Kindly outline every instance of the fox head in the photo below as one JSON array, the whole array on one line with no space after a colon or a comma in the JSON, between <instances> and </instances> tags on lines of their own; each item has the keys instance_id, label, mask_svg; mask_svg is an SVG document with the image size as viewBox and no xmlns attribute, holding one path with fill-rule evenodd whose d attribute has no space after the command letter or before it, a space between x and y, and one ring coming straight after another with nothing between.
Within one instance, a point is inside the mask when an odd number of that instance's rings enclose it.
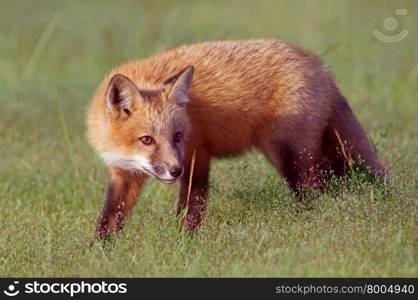
<instances>
[{"instance_id":1,"label":"fox head","mask_svg":"<svg viewBox=\"0 0 418 300\"><path fill-rule=\"evenodd\" d=\"M128 170L143 172L165 183L172 183L183 174L184 167L183 163L185 143L188 133L189 122L187 116L186 105L189 100L188 92L192 82L194 71L194 66L188 66L177 74L169 78L160 84L154 85L148 85L144 88L135 84L133 80L121 74L115 74L110 79L104 94L100 95L105 100L98 101L100 108L95 107L90 110L89 121L89 139L99 152L106 164ZM99 109L99 113L94 111Z\"/></svg>"}]
</instances>

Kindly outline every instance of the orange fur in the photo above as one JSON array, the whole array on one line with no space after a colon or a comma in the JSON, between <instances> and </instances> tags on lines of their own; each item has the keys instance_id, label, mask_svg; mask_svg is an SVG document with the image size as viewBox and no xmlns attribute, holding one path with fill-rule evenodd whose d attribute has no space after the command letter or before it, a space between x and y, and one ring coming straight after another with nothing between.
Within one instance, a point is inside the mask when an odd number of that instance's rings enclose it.
<instances>
[{"instance_id":1,"label":"orange fur","mask_svg":"<svg viewBox=\"0 0 418 300\"><path fill-rule=\"evenodd\" d=\"M196 156L188 212L183 224L191 230L202 222L206 198L210 158L239 154L253 147L263 152L296 192L305 187L321 188L327 173L344 174L347 168L347 162L342 154L342 150L349 152L357 164L361 158L370 170L381 176L386 175L386 169L379 161L362 128L330 76L317 57L277 40L236 41L211 42L177 47L148 58L127 63L114 69L103 81L91 103L88 116L88 139L100 153L107 153L109 164L120 161L120 165L112 165L111 169L118 168L119 172L128 174L137 172L134 167L125 168L123 158L144 159L144 173L162 179L172 165L184 169L184 174L181 178L180 200L178 206L178 212L186 205L191 154L196 150ZM155 144L146 147L137 141L143 135L150 136L155 140ZM117 102L114 113L106 112L107 95ZM106 231L98 230L98 235L103 236L118 230L123 219ZM178 144L171 143L176 130L184 134L184 140ZM103 218L110 218L103 213L98 228L102 228ZM182 97L188 97L188 104L180 104ZM340 144L335 131L342 137L344 145ZM119 176L137 182L128 175ZM139 190L140 184L135 183L133 188ZM125 197L116 196L123 202Z\"/></svg>"}]
</instances>

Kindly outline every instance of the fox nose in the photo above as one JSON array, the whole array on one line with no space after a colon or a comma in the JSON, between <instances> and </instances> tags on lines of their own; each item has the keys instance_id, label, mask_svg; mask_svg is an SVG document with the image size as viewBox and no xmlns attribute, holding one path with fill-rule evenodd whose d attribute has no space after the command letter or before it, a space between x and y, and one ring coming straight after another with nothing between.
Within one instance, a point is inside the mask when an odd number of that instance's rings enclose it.
<instances>
[{"instance_id":1,"label":"fox nose","mask_svg":"<svg viewBox=\"0 0 418 300\"><path fill-rule=\"evenodd\" d=\"M172 167L170 170L170 175L176 178L181 176L183 172L183 169L180 167Z\"/></svg>"}]
</instances>

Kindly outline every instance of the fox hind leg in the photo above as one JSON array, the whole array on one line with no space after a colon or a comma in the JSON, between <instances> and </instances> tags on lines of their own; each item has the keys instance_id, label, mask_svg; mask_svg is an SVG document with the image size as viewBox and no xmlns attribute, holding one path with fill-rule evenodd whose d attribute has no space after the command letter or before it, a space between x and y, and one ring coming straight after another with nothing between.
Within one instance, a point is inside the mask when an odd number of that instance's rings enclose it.
<instances>
[{"instance_id":1,"label":"fox hind leg","mask_svg":"<svg viewBox=\"0 0 418 300\"><path fill-rule=\"evenodd\" d=\"M294 192L298 194L307 189L318 190L322 188L323 184L323 172L320 153L316 147L312 147L312 145L300 143L297 144L276 139L271 141L262 147L261 150L284 178Z\"/></svg>"},{"instance_id":2,"label":"fox hind leg","mask_svg":"<svg viewBox=\"0 0 418 300\"><path fill-rule=\"evenodd\" d=\"M363 128L354 115L351 109L343 97L341 96L338 103L334 109L333 115L329 121L328 125L324 130L322 142L322 151L329 160L329 168L337 175L344 175L350 169L350 165L364 165L370 171L376 175L383 178L387 176L387 170L385 165L379 158L374 147L370 142Z\"/></svg>"}]
</instances>

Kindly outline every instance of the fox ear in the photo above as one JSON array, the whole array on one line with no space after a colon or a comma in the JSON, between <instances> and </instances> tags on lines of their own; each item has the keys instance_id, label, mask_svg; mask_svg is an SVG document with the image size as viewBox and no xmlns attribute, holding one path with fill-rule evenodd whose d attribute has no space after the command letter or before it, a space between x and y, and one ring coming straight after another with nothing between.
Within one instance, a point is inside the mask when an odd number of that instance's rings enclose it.
<instances>
[{"instance_id":1,"label":"fox ear","mask_svg":"<svg viewBox=\"0 0 418 300\"><path fill-rule=\"evenodd\" d=\"M135 95L139 92L136 86L130 79L125 76L120 74L116 74L110 79L108 87L106 93L106 108L109 113L113 117L117 119L127 119L132 113L135 107Z\"/></svg>"},{"instance_id":2,"label":"fox ear","mask_svg":"<svg viewBox=\"0 0 418 300\"><path fill-rule=\"evenodd\" d=\"M188 94L189 96L189 90L191 86L193 78L194 72L194 66L190 65L181 71L175 75L171 77L164 82L165 85L170 85L171 87L169 97L182 107L185 104L189 101Z\"/></svg>"}]
</instances>

